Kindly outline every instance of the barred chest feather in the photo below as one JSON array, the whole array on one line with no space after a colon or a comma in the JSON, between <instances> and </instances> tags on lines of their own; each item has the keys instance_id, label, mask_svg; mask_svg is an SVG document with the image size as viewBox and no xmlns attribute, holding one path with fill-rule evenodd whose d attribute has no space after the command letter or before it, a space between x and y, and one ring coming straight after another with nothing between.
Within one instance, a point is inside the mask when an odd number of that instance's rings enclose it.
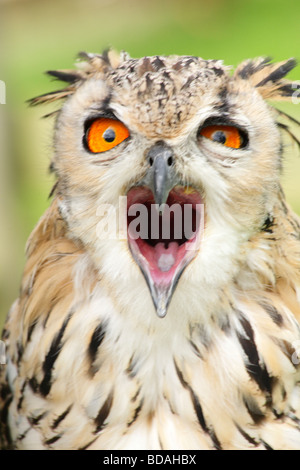
<instances>
[{"instance_id":1,"label":"barred chest feather","mask_svg":"<svg viewBox=\"0 0 300 470\"><path fill-rule=\"evenodd\" d=\"M115 290L97 284L87 299L73 298L67 315L59 317L55 307L44 317L32 323L31 328L23 332L27 343L18 351L19 359L7 366L10 382L14 390L14 397L9 409L9 420L13 440L18 448L89 449L288 449L300 447L300 419L295 410L299 410L299 374L295 353L299 338L299 328L288 309L273 294L259 303L231 294L231 303L220 301L218 315L207 314L206 324L196 321L189 306L178 297L166 318L160 319L154 315L150 299L143 298L140 321L126 309L120 311ZM81 282L83 293L86 271L78 263L77 282Z\"/></svg>"}]
</instances>

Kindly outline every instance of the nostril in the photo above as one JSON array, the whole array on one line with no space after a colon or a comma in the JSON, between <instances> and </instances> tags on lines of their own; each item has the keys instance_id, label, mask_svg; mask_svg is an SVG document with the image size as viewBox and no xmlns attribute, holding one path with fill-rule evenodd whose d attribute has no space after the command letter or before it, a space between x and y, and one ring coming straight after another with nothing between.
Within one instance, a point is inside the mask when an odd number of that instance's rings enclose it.
<instances>
[{"instance_id":1,"label":"nostril","mask_svg":"<svg viewBox=\"0 0 300 470\"><path fill-rule=\"evenodd\" d=\"M149 166L152 167L157 166L158 163L161 167L163 163L166 167L171 167L174 163L174 157L173 150L166 144L162 141L158 141L148 150L146 156Z\"/></svg>"}]
</instances>

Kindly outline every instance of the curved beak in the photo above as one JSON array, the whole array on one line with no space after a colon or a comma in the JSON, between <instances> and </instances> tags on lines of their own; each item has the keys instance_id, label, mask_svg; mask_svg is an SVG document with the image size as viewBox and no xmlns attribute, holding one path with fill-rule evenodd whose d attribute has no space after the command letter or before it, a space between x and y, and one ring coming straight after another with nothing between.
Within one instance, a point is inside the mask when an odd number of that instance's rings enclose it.
<instances>
[{"instance_id":1,"label":"curved beak","mask_svg":"<svg viewBox=\"0 0 300 470\"><path fill-rule=\"evenodd\" d=\"M174 168L174 157L173 150L162 141L159 141L151 147L147 155L147 159L149 163L149 168L143 182L147 186L152 190L155 202L158 207L158 212L162 213L170 191L178 183L178 179L176 176Z\"/></svg>"},{"instance_id":2,"label":"curved beak","mask_svg":"<svg viewBox=\"0 0 300 470\"><path fill-rule=\"evenodd\" d=\"M140 268L148 286L157 315L161 318L165 316L172 297L183 271L195 256L199 248L201 212L202 198L198 191L182 186L179 175L175 172L174 155L172 148L162 141L157 141L149 150L146 156L148 164L147 173L137 186L131 188L127 195L128 219L128 244L134 259Z\"/></svg>"}]
</instances>

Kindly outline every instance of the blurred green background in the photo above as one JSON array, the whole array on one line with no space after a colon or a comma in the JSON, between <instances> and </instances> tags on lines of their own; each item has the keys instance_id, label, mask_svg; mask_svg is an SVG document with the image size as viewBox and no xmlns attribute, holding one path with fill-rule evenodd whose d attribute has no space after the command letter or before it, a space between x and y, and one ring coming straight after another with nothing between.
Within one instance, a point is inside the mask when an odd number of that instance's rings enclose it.
<instances>
[{"instance_id":1,"label":"blurred green background","mask_svg":"<svg viewBox=\"0 0 300 470\"><path fill-rule=\"evenodd\" d=\"M261 56L272 56L276 61L293 57L300 60L300 0L102 0L0 0L0 79L6 83L6 104L0 104L0 284L0 330L10 304L17 297L24 261L24 249L27 238L39 218L48 205L48 195L54 179L47 171L52 151L52 119L40 119L50 108L29 108L25 100L59 87L59 83L51 81L43 72L48 69L71 68L79 51L100 52L108 46L128 51L132 57L161 54L178 54L199 55L206 59L223 59L227 65L236 65L246 58ZM290 204L300 214L300 159L295 148L288 153L284 167L283 182ZM300 120L300 104L279 104L279 108ZM289 75L294 80L300 79L300 66Z\"/></svg>"}]
</instances>

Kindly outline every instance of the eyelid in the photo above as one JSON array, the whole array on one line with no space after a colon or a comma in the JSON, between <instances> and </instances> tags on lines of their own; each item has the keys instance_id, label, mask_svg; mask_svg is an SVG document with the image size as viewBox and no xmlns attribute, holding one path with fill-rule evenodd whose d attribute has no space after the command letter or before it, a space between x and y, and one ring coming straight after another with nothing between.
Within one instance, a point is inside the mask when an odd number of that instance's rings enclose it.
<instances>
[{"instance_id":1,"label":"eyelid","mask_svg":"<svg viewBox=\"0 0 300 470\"><path fill-rule=\"evenodd\" d=\"M200 125L199 130L204 129L202 128L214 125L219 126L217 125L224 126L228 126L235 127L242 131L247 132L246 131L243 126L234 121L229 119L224 116L213 116L209 117Z\"/></svg>"},{"instance_id":2,"label":"eyelid","mask_svg":"<svg viewBox=\"0 0 300 470\"><path fill-rule=\"evenodd\" d=\"M120 121L120 119L114 114L112 110L108 109L104 109L106 110L100 111L96 112L98 113L92 114L87 118L85 119L84 124L84 131L85 135L92 122L98 119L104 118Z\"/></svg>"},{"instance_id":3,"label":"eyelid","mask_svg":"<svg viewBox=\"0 0 300 470\"><path fill-rule=\"evenodd\" d=\"M247 131L244 126L242 126L239 124L222 116L212 116L208 118L207 118L199 128L197 132L197 138L203 137L201 135L201 131L206 128L212 126L225 126L232 127L238 130L240 134L242 139L242 143L241 147L238 148L240 149L244 149L248 146L249 140L248 132Z\"/></svg>"}]
</instances>

